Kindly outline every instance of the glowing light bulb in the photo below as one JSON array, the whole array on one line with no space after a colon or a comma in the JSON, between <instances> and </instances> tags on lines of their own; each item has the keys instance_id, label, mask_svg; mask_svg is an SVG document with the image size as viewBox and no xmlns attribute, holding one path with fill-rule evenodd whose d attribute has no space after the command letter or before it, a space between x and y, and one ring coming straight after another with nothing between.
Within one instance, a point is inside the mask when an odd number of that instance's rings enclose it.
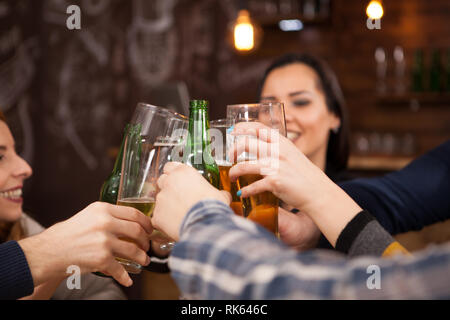
<instances>
[{"instance_id":1,"label":"glowing light bulb","mask_svg":"<svg viewBox=\"0 0 450 320\"><path fill-rule=\"evenodd\" d=\"M374 19L381 19L384 13L383 7L380 1L374 0L372 0L369 4L366 9L366 13L369 18Z\"/></svg>"},{"instance_id":2,"label":"glowing light bulb","mask_svg":"<svg viewBox=\"0 0 450 320\"><path fill-rule=\"evenodd\" d=\"M250 19L249 14L247 10L241 10L237 19L234 29L234 44L236 49L242 51L249 51L253 49L255 45L255 31Z\"/></svg>"}]
</instances>

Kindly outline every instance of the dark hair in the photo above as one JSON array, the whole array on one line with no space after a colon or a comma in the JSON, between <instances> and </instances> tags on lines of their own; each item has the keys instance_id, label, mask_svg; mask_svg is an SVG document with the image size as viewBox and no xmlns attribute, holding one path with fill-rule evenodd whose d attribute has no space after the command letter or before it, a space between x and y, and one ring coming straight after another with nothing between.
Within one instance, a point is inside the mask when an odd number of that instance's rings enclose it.
<instances>
[{"instance_id":1,"label":"dark hair","mask_svg":"<svg viewBox=\"0 0 450 320\"><path fill-rule=\"evenodd\" d=\"M266 70L258 89L259 98L261 98L262 89L268 75L274 70L281 67L297 63L303 64L311 68L316 72L319 81L318 86L325 96L326 103L328 110L340 118L341 125L337 133L331 132L327 148L326 169L326 174L336 173L339 171L346 169L349 155L349 127L347 110L344 97L336 75L325 61L308 54L298 54L290 53L277 58Z\"/></svg>"}]
</instances>

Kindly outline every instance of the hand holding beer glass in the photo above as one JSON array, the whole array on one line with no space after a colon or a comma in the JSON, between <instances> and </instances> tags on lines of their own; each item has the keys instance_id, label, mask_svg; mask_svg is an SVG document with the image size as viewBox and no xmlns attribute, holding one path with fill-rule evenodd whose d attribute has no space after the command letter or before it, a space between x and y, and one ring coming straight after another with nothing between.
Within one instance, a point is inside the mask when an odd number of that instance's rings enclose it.
<instances>
[{"instance_id":1,"label":"hand holding beer glass","mask_svg":"<svg viewBox=\"0 0 450 320\"><path fill-rule=\"evenodd\" d=\"M229 145L227 145L227 131L230 127L228 119L219 119L217 120L210 121L210 129L213 148L213 157L219 169L220 177L220 190L228 191L232 197L232 201L230 206L235 213L240 216L243 216L242 203L240 198L237 194L239 189L236 181L230 181L229 176L229 171L233 164L228 157Z\"/></svg>"},{"instance_id":2,"label":"hand holding beer glass","mask_svg":"<svg viewBox=\"0 0 450 320\"><path fill-rule=\"evenodd\" d=\"M279 134L273 134L272 130L286 137L286 129L284 107L283 103L260 103L256 104L251 104L229 105L227 108L227 118L229 123L232 127L227 135L227 139L233 144L232 151L234 153L229 155L234 164L242 162L250 162L260 160L269 159L267 170L277 170L274 155L280 150L258 150L257 145L257 138L256 134L240 134L231 130L242 122L246 123L257 122L261 123L270 129L268 132L260 132L257 134L263 134L277 139ZM261 225L279 237L278 230L278 214L279 200L270 192L266 191L246 198L242 198L243 210L243 216ZM263 178L262 174L270 174L270 172L260 172L260 174L252 174L239 176L237 182L239 190Z\"/></svg>"},{"instance_id":3,"label":"hand holding beer glass","mask_svg":"<svg viewBox=\"0 0 450 320\"><path fill-rule=\"evenodd\" d=\"M128 134L125 141L122 166L122 170L117 203L118 205L134 207L150 218L154 209L157 190L157 180L159 177L159 168L165 164L162 160L167 156L167 147L174 148L174 137L171 135L179 129L187 126L187 121L185 117L165 109L154 106L140 103L137 108L130 124ZM129 273L140 273L142 268L140 264L123 259L117 258ZM154 230L149 240L155 240L159 242L170 242L170 240L159 231ZM182 136L178 135L179 140L176 141L181 143ZM164 161L170 161L169 158Z\"/></svg>"}]
</instances>

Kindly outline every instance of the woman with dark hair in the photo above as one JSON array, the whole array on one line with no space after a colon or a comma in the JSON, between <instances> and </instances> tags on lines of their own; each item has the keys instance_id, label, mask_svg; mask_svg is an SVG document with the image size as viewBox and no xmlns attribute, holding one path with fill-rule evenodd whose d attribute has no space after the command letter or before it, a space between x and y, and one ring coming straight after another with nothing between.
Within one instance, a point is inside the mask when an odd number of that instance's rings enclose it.
<instances>
[{"instance_id":1,"label":"woman with dark hair","mask_svg":"<svg viewBox=\"0 0 450 320\"><path fill-rule=\"evenodd\" d=\"M329 66L324 61L307 54L286 54L277 59L269 66L264 75L259 88L259 99L263 102L281 102L285 103L286 122L289 139L316 165L324 171L335 182L344 179L343 173L346 169L349 152L348 118L344 98L336 76Z\"/></svg>"},{"instance_id":2,"label":"woman with dark hair","mask_svg":"<svg viewBox=\"0 0 450 320\"><path fill-rule=\"evenodd\" d=\"M335 182L349 179L346 171L349 152L349 140L348 117L344 98L336 76L329 66L323 61L313 56L306 54L291 54L282 55L267 68L259 85L258 97L261 102L283 102L285 107L286 122L288 137L295 145L301 151L318 167L327 174L329 178ZM318 246L324 248L332 248L309 217L301 213L296 209L283 204L282 208L279 208L279 230L281 238L285 243L298 249L305 249ZM149 268L154 268L158 263L152 263Z\"/></svg>"},{"instance_id":3,"label":"woman with dark hair","mask_svg":"<svg viewBox=\"0 0 450 320\"><path fill-rule=\"evenodd\" d=\"M346 172L349 149L349 140L348 117L344 98L336 76L329 66L323 61L313 56L306 54L295 54L291 53L282 56L275 60L266 70L259 87L259 98L261 102L283 102L285 106L287 133L288 137L301 152L314 164L327 174L329 178L335 182L343 181L349 178ZM279 230L281 238L286 244L300 250L312 248L317 246L331 249L332 247L307 215L301 213L295 208L283 204L279 211Z\"/></svg>"}]
</instances>

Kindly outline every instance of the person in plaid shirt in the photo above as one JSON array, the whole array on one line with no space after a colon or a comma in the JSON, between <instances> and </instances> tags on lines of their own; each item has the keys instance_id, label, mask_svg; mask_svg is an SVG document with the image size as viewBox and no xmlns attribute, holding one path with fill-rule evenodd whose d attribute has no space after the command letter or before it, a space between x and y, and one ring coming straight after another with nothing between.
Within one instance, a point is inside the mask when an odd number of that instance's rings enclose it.
<instances>
[{"instance_id":1,"label":"person in plaid shirt","mask_svg":"<svg viewBox=\"0 0 450 320\"><path fill-rule=\"evenodd\" d=\"M229 194L212 188L194 169L178 163L168 163L165 168L165 173L158 182L161 191L158 195L152 224L178 241L168 261L174 279L185 297L207 299L407 299L416 298L433 299L450 298L450 244L433 247L412 256L383 229L368 211L364 210L340 188L332 182L299 151L280 138L280 165L278 171L241 190L243 198L264 191L271 191L284 202L295 207L311 218L331 244L342 253L318 250L299 252L288 247L263 228L244 218L234 215L228 205L230 200ZM252 164L244 163L236 165L230 170L230 178L234 179L239 175L256 173L263 166L257 162Z\"/></svg>"}]
</instances>

